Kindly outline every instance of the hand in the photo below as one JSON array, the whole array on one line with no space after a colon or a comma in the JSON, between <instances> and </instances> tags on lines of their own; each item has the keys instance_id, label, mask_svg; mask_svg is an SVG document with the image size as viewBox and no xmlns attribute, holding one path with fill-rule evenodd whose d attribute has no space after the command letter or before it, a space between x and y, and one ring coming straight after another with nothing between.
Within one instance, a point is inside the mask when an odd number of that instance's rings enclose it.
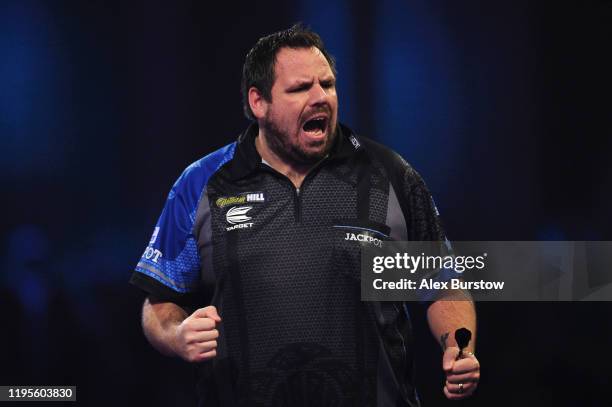
<instances>
[{"instance_id":1,"label":"hand","mask_svg":"<svg viewBox=\"0 0 612 407\"><path fill-rule=\"evenodd\" d=\"M217 340L219 333L215 325L221 321L215 306L208 306L197 310L178 325L176 329L176 335L173 348L175 353L188 362L199 362L216 357Z\"/></svg>"},{"instance_id":2,"label":"hand","mask_svg":"<svg viewBox=\"0 0 612 407\"><path fill-rule=\"evenodd\" d=\"M443 369L446 375L446 380L444 388L444 393L449 400L459 400L470 396L476 390L480 376L480 366L478 361L474 355L466 353L465 356L458 360L456 360L460 348L454 347L448 347L444 353L443 358Z\"/></svg>"}]
</instances>

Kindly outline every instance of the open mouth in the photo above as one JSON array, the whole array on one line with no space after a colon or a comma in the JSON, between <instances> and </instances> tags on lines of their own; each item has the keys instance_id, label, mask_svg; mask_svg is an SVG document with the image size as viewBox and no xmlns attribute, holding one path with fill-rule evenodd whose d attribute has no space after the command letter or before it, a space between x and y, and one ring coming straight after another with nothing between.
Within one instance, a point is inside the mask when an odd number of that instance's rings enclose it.
<instances>
[{"instance_id":1,"label":"open mouth","mask_svg":"<svg viewBox=\"0 0 612 407\"><path fill-rule=\"evenodd\" d=\"M305 122L302 128L304 131L312 135L317 135L321 133L324 133L327 127L327 121L328 121L326 117L315 117Z\"/></svg>"}]
</instances>

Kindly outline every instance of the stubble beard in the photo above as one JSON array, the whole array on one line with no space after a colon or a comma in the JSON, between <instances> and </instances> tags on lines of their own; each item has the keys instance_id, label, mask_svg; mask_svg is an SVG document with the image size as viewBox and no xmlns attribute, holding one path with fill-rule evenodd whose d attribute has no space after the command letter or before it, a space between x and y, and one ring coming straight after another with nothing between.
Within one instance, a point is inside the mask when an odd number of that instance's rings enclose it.
<instances>
[{"instance_id":1,"label":"stubble beard","mask_svg":"<svg viewBox=\"0 0 612 407\"><path fill-rule=\"evenodd\" d=\"M320 142L324 147L311 151L306 151L297 143L292 143L290 135L287 132L283 131L267 116L263 121L261 126L266 136L266 140L271 150L280 158L286 162L301 165L311 165L315 164L324 158L329 152L336 136L336 129L329 127L327 130L328 136Z\"/></svg>"}]
</instances>

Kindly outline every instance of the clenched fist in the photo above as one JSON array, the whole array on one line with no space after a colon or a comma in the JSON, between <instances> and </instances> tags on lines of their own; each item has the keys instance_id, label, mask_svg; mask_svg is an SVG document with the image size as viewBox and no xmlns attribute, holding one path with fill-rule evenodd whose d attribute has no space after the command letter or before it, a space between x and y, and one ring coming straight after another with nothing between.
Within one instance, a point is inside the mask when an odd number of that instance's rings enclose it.
<instances>
[{"instance_id":1,"label":"clenched fist","mask_svg":"<svg viewBox=\"0 0 612 407\"><path fill-rule=\"evenodd\" d=\"M460 348L454 347L448 347L444 353L443 358L443 369L446 375L446 380L444 388L444 393L448 399L455 400L466 398L474 392L478 384L480 376L480 366L478 361L473 354L467 354L463 358L456 360Z\"/></svg>"},{"instance_id":2,"label":"clenched fist","mask_svg":"<svg viewBox=\"0 0 612 407\"><path fill-rule=\"evenodd\" d=\"M180 323L176 328L176 334L173 349L175 353L188 362L199 362L216 357L217 340L219 333L215 326L222 321L213 305L198 309Z\"/></svg>"}]
</instances>

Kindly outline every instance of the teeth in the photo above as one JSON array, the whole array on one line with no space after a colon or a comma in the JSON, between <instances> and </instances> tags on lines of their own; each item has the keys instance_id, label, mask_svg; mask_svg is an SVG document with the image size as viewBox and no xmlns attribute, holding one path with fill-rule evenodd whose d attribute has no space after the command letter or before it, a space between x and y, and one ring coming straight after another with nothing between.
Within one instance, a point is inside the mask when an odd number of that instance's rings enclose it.
<instances>
[{"instance_id":1,"label":"teeth","mask_svg":"<svg viewBox=\"0 0 612 407\"><path fill-rule=\"evenodd\" d=\"M306 122L303 127L304 131L314 132L323 131L325 126L326 118L324 117L320 117L318 118L314 118L306 121Z\"/></svg>"}]
</instances>

